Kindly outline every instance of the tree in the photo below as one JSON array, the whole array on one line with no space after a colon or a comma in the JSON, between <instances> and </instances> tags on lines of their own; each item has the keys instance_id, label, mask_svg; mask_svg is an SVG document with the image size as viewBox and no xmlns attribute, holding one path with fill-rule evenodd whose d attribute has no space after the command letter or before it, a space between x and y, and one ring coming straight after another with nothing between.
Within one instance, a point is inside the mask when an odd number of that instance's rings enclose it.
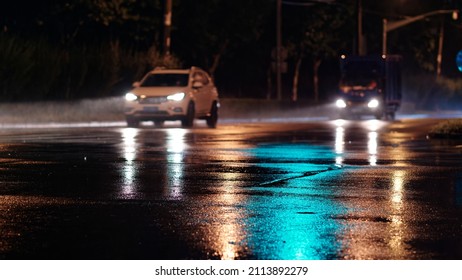
<instances>
[{"instance_id":1,"label":"tree","mask_svg":"<svg viewBox=\"0 0 462 280\"><path fill-rule=\"evenodd\" d=\"M298 97L298 83L301 63L304 58L309 58L312 64L314 101L319 102L319 67L324 59L334 57L338 55L340 50L345 48L350 42L352 24L349 20L352 14L351 9L346 6L320 4L302 8L298 7L287 13L284 22L288 23L285 29L290 29L288 40L292 56L295 58L295 62L292 96L292 100L296 101Z\"/></svg>"},{"instance_id":2,"label":"tree","mask_svg":"<svg viewBox=\"0 0 462 280\"><path fill-rule=\"evenodd\" d=\"M271 10L271 4L266 0L246 0L230 1L214 0L192 1L177 1L177 9L173 14L173 19L174 31L172 35L172 48L174 52L181 53L185 60L191 62L200 62L213 76L219 67L223 57L233 55L234 50L257 41L261 38L263 29Z\"/></svg>"}]
</instances>

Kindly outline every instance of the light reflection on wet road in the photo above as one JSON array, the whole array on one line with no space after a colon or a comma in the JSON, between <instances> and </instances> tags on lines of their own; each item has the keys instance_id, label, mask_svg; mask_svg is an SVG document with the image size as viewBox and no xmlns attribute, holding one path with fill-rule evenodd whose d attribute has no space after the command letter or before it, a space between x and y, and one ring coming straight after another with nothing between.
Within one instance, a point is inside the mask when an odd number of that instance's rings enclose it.
<instances>
[{"instance_id":1,"label":"light reflection on wet road","mask_svg":"<svg viewBox=\"0 0 462 280\"><path fill-rule=\"evenodd\" d=\"M307 123L227 124L212 130L204 128L184 129L175 126L158 129L147 127L138 129L121 127L6 129L0 132L0 258L15 259L290 259L459 259L462 255L462 154L461 141L433 140L426 137L427 129L434 120L423 119L390 123L375 120L353 121L336 120Z\"/></svg>"}]
</instances>

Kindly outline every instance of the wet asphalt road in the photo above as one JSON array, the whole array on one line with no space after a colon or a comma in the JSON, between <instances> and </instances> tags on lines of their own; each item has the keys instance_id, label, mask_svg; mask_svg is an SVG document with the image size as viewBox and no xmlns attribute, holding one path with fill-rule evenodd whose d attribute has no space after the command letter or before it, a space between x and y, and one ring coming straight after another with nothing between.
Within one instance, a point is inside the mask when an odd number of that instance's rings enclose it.
<instances>
[{"instance_id":1,"label":"wet asphalt road","mask_svg":"<svg viewBox=\"0 0 462 280\"><path fill-rule=\"evenodd\" d=\"M136 129L119 125L104 127L59 127L3 128L0 132L0 258L5 259L328 259L462 259L462 140L440 140L427 137L428 129L439 120L403 120L392 123L374 120L273 123L222 124L216 129L208 129L200 124L193 129L181 129L176 124L160 129L148 126Z\"/></svg>"}]
</instances>

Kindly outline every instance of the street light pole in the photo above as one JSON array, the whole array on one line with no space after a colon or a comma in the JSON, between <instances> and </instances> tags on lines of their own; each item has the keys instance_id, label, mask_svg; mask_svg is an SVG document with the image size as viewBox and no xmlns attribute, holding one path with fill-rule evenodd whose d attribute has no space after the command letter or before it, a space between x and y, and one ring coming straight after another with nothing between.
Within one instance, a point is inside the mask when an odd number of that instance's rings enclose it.
<instances>
[{"instance_id":1,"label":"street light pole","mask_svg":"<svg viewBox=\"0 0 462 280\"><path fill-rule=\"evenodd\" d=\"M164 57L166 58L170 56L171 39L171 35L172 15L172 0L165 0L165 4L164 25L164 32L163 49Z\"/></svg>"},{"instance_id":2,"label":"street light pole","mask_svg":"<svg viewBox=\"0 0 462 280\"><path fill-rule=\"evenodd\" d=\"M431 16L439 14L447 14L452 13L454 18L456 19L458 11L459 10L437 10L420 15L412 17L409 17L405 19L397 21L387 21L385 18L383 21L383 44L382 55L386 55L387 53L387 33L394 30L414 22L419 21L428 17Z\"/></svg>"},{"instance_id":3,"label":"street light pole","mask_svg":"<svg viewBox=\"0 0 462 280\"><path fill-rule=\"evenodd\" d=\"M387 33L388 23L387 19L384 18L383 21L383 25L382 42L382 56L386 56L387 54Z\"/></svg>"}]
</instances>

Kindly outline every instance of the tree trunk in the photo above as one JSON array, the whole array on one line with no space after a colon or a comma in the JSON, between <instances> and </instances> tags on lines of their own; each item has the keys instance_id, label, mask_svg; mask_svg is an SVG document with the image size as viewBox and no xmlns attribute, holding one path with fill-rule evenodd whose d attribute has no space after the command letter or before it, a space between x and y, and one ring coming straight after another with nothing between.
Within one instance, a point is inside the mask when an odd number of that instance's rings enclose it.
<instances>
[{"instance_id":1,"label":"tree trunk","mask_svg":"<svg viewBox=\"0 0 462 280\"><path fill-rule=\"evenodd\" d=\"M229 42L229 40L228 39L223 42L218 51L214 56L213 54L213 61L212 65L209 69L209 72L212 78L214 77L214 74L216 70L218 67L221 57L225 51Z\"/></svg>"},{"instance_id":2,"label":"tree trunk","mask_svg":"<svg viewBox=\"0 0 462 280\"><path fill-rule=\"evenodd\" d=\"M315 58L313 64L313 84L314 96L314 100L317 104L319 101L319 78L318 74L320 65L321 65L322 59L318 58Z\"/></svg>"},{"instance_id":3,"label":"tree trunk","mask_svg":"<svg viewBox=\"0 0 462 280\"><path fill-rule=\"evenodd\" d=\"M292 101L294 101L294 102L298 100L298 85L300 73L300 69L302 61L302 55L300 55L297 60L295 67L293 80L292 95Z\"/></svg>"},{"instance_id":4,"label":"tree trunk","mask_svg":"<svg viewBox=\"0 0 462 280\"><path fill-rule=\"evenodd\" d=\"M272 69L271 64L268 68L267 75L267 90L266 99L269 100L271 99L272 93Z\"/></svg>"}]
</instances>

